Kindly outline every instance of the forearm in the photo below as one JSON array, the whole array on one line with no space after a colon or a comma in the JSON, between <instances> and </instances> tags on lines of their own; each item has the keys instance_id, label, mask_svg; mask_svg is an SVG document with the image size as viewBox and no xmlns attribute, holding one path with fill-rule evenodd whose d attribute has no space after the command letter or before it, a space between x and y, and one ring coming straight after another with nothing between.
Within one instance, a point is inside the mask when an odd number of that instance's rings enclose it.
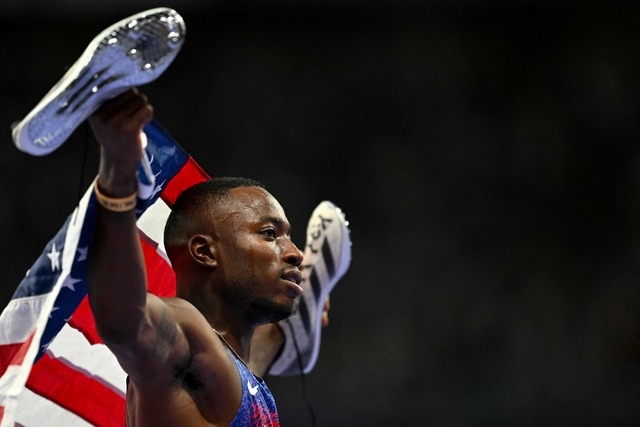
<instances>
[{"instance_id":1,"label":"forearm","mask_svg":"<svg viewBox=\"0 0 640 427\"><path fill-rule=\"evenodd\" d=\"M126 341L135 338L137 327L144 319L146 298L146 276L143 257L138 237L134 211L112 212L99 205L94 237L88 253L88 277L89 299L99 331L105 341ZM101 189L103 193L112 194L117 191Z\"/></svg>"}]
</instances>

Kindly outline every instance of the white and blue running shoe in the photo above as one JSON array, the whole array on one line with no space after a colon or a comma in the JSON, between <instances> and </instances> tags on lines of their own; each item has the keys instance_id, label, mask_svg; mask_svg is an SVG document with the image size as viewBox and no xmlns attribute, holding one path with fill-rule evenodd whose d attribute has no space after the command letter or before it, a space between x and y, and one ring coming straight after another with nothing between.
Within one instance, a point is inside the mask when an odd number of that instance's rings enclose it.
<instances>
[{"instance_id":1,"label":"white and blue running shoe","mask_svg":"<svg viewBox=\"0 0 640 427\"><path fill-rule=\"evenodd\" d=\"M27 116L11 129L14 142L21 151L38 156L49 154L63 144L79 125L91 115L106 100L114 97L131 88L151 82L161 75L172 62L184 42L185 26L183 19L176 11L168 8L155 8L133 15L114 24L95 37L78 60Z\"/></svg>"},{"instance_id":2,"label":"white and blue running shoe","mask_svg":"<svg viewBox=\"0 0 640 427\"><path fill-rule=\"evenodd\" d=\"M316 364L321 344L322 316L324 305L330 293L349 268L351 261L351 245L349 225L342 210L329 201L323 201L314 210L308 223L303 262L301 266L303 277L301 285L304 292L300 298L295 312L291 317L279 323L285 337L283 348L269 369L268 374L276 376L290 376L310 372Z\"/></svg>"}]
</instances>

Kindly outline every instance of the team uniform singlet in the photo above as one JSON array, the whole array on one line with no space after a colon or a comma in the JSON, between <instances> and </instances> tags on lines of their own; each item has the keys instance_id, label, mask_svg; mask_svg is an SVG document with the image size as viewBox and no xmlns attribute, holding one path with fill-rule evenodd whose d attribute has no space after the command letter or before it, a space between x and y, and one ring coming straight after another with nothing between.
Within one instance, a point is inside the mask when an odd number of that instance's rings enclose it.
<instances>
[{"instance_id":1,"label":"team uniform singlet","mask_svg":"<svg viewBox=\"0 0 640 427\"><path fill-rule=\"evenodd\" d=\"M229 427L280 427L275 401L272 394L263 380L255 375L227 348L227 350L234 360L237 368L240 375L242 387L242 398L240 407L235 417Z\"/></svg>"},{"instance_id":2,"label":"team uniform singlet","mask_svg":"<svg viewBox=\"0 0 640 427\"><path fill-rule=\"evenodd\" d=\"M236 415L230 425L230 427L280 427L279 419L275 402L272 394L263 380L255 375L230 351L228 347L225 347L234 360L241 379L242 389L242 397L240 407ZM129 386L129 375L126 378L126 385ZM127 421L124 425L128 425Z\"/></svg>"}]
</instances>

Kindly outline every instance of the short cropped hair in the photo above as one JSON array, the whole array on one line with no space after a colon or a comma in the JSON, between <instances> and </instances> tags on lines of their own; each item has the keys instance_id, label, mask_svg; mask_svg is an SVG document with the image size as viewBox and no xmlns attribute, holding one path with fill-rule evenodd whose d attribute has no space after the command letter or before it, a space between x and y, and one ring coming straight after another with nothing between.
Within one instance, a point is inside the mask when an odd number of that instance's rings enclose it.
<instances>
[{"instance_id":1,"label":"short cropped hair","mask_svg":"<svg viewBox=\"0 0 640 427\"><path fill-rule=\"evenodd\" d=\"M228 194L230 190L242 187L258 187L266 190L266 187L261 183L253 179L241 177L215 177L215 178L193 185L182 192L177 199L167 220L164 231L164 238L165 244L169 244L182 235L193 219L198 213L208 209L215 203Z\"/></svg>"}]
</instances>

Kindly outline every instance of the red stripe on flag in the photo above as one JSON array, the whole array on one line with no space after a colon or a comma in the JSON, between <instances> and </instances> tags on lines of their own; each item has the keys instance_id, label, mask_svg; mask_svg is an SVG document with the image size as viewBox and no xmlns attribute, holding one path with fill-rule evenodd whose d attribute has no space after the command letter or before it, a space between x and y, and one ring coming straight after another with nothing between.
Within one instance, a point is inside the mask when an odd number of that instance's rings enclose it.
<instances>
[{"instance_id":1,"label":"red stripe on flag","mask_svg":"<svg viewBox=\"0 0 640 427\"><path fill-rule=\"evenodd\" d=\"M141 239L141 243L146 266L148 287L148 291L160 297L174 297L176 292L175 281L176 283L175 273L170 265L158 254L155 246L151 244L145 239Z\"/></svg>"},{"instance_id":2,"label":"red stripe on flag","mask_svg":"<svg viewBox=\"0 0 640 427\"><path fill-rule=\"evenodd\" d=\"M35 329L24 342L18 343L0 345L0 376L4 375L7 369L11 365L21 365L35 333Z\"/></svg>"},{"instance_id":3,"label":"red stripe on flag","mask_svg":"<svg viewBox=\"0 0 640 427\"><path fill-rule=\"evenodd\" d=\"M81 332L90 344L94 344L103 343L97 332L97 330L94 317L88 301L88 297L86 295L77 307L68 323L72 327Z\"/></svg>"},{"instance_id":4,"label":"red stripe on flag","mask_svg":"<svg viewBox=\"0 0 640 427\"><path fill-rule=\"evenodd\" d=\"M172 207L179 195L187 188L195 184L206 180L210 178L208 174L194 161L192 157L189 157L187 161L180 170L167 184L161 195L162 199L166 202L169 207Z\"/></svg>"},{"instance_id":5,"label":"red stripe on flag","mask_svg":"<svg viewBox=\"0 0 640 427\"><path fill-rule=\"evenodd\" d=\"M83 418L94 425L120 427L125 424L125 398L111 388L81 372L75 370L60 361L45 354L33 367L27 382L27 387L36 393Z\"/></svg>"}]
</instances>

